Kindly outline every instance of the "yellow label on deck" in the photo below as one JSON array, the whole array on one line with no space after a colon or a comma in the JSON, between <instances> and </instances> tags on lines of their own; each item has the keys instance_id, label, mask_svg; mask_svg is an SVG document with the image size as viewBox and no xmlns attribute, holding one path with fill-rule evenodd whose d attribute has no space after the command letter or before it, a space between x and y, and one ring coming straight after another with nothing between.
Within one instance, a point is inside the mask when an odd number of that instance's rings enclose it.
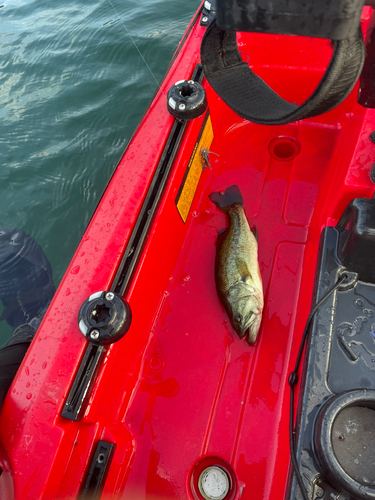
<instances>
[{"instance_id":1,"label":"yellow label on deck","mask_svg":"<svg viewBox=\"0 0 375 500\"><path fill-rule=\"evenodd\" d=\"M184 223L186 222L203 169L204 165L201 153L201 147L209 150L214 137L210 115L207 113L205 118L191 157L176 199L176 203L177 209Z\"/></svg>"}]
</instances>

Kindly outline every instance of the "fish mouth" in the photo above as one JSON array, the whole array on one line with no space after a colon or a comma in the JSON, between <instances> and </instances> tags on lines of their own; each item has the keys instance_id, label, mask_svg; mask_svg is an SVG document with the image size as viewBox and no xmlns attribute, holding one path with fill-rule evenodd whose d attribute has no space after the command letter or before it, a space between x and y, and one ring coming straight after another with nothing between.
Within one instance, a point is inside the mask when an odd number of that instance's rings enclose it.
<instances>
[{"instance_id":1,"label":"fish mouth","mask_svg":"<svg viewBox=\"0 0 375 500\"><path fill-rule=\"evenodd\" d=\"M245 335L245 332L250 328L251 328L252 323L254 322L256 318L256 314L254 312L250 312L248 316L246 318L241 329L243 331L243 335Z\"/></svg>"},{"instance_id":2,"label":"fish mouth","mask_svg":"<svg viewBox=\"0 0 375 500\"><path fill-rule=\"evenodd\" d=\"M238 333L241 338L245 337L247 330L248 334L247 343L251 344L255 343L260 326L261 320L261 314L257 314L252 311L246 318L240 328L238 328Z\"/></svg>"}]
</instances>

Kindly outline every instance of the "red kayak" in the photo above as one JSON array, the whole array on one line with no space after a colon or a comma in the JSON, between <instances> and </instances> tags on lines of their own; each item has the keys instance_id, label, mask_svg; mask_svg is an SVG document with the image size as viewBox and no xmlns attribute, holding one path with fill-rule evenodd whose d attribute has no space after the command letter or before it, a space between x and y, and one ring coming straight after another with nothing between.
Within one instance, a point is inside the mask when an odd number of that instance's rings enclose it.
<instances>
[{"instance_id":1,"label":"red kayak","mask_svg":"<svg viewBox=\"0 0 375 500\"><path fill-rule=\"evenodd\" d=\"M336 418L351 408L359 408L357 430L372 454L374 447L366 423L374 425L375 391L374 365L375 281L371 268L374 223L375 110L357 103L359 82L341 103L328 112L283 124L259 124L239 116L215 91L202 70L200 49L207 27L204 3L188 27L158 92L115 171L7 395L0 418L0 499L128 499L261 500L348 497L355 498L357 483L369 498L375 498L375 479L352 464L341 449L352 435ZM259 267L263 286L264 303L260 328L253 343L238 335L219 296L215 279L219 232L228 227L228 216L208 197L235 185L241 190L246 221L257 234ZM237 42L242 59L287 102L302 103L314 92L333 55L329 39L261 33L239 32ZM171 89L186 98L202 87L204 92L196 113L184 120L186 109L169 93ZM361 30L368 36L372 7L362 9ZM291 381L302 340L307 344L295 381ZM321 298L325 300L308 325L309 335L303 339L308 317ZM335 459L343 471L343 483L333 471ZM291 434L291 385L294 389ZM375 455L362 460L375 462Z\"/></svg>"}]
</instances>

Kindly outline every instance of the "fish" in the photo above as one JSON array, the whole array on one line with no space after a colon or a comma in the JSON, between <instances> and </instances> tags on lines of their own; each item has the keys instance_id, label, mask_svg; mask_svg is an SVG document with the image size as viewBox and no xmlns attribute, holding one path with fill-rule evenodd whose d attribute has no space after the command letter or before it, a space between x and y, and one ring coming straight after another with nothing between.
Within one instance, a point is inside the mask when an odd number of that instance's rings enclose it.
<instances>
[{"instance_id":1,"label":"fish","mask_svg":"<svg viewBox=\"0 0 375 500\"><path fill-rule=\"evenodd\" d=\"M238 185L232 185L224 191L216 192L209 195L210 200L229 217L229 228L218 236L215 263L215 279L217 291L221 302L227 313L234 329L241 339L245 337L250 346L256 342L261 323L264 303L262 281L258 259L258 243L257 239L251 230L244 211L242 196Z\"/></svg>"}]
</instances>

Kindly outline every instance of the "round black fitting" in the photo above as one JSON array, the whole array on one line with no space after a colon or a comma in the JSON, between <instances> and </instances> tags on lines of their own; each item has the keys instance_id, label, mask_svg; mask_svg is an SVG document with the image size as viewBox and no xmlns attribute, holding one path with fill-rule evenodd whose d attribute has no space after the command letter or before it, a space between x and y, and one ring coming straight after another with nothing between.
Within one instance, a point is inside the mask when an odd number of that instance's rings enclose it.
<instances>
[{"instance_id":1,"label":"round black fitting","mask_svg":"<svg viewBox=\"0 0 375 500\"><path fill-rule=\"evenodd\" d=\"M299 378L297 373L295 372L297 371L294 371L290 373L288 378L288 382L290 386L290 387L294 387L298 382Z\"/></svg>"},{"instance_id":2,"label":"round black fitting","mask_svg":"<svg viewBox=\"0 0 375 500\"><path fill-rule=\"evenodd\" d=\"M79 312L78 321L80 330L87 339L95 344L99 345L110 344L119 340L124 336L130 327L131 319L131 313L130 306L117 294L110 292L103 291L91 295L82 305Z\"/></svg>"},{"instance_id":3,"label":"round black fitting","mask_svg":"<svg viewBox=\"0 0 375 500\"><path fill-rule=\"evenodd\" d=\"M207 102L206 93L202 85L192 80L183 80L174 84L169 90L167 96L167 107L170 114L179 120L190 120L198 117L203 114L207 107Z\"/></svg>"},{"instance_id":4,"label":"round black fitting","mask_svg":"<svg viewBox=\"0 0 375 500\"><path fill-rule=\"evenodd\" d=\"M373 131L370 136L370 140L374 143L375 143L375 131Z\"/></svg>"},{"instance_id":5,"label":"round black fitting","mask_svg":"<svg viewBox=\"0 0 375 500\"><path fill-rule=\"evenodd\" d=\"M370 443L369 436L361 433L361 429L366 429L371 434L368 429L374 427L375 409L375 390L359 389L342 393L329 399L321 408L316 419L314 429L314 452L323 472L340 493L348 494L354 498L366 500L375 499L375 486L373 480L372 464L373 460L366 459L364 453L373 455L375 448L375 441Z\"/></svg>"},{"instance_id":6,"label":"round black fitting","mask_svg":"<svg viewBox=\"0 0 375 500\"><path fill-rule=\"evenodd\" d=\"M344 278L342 282L340 284L338 288L339 291L344 291L349 290L355 286L358 281L358 274L354 272L344 270L340 273L339 278L339 279Z\"/></svg>"}]
</instances>

